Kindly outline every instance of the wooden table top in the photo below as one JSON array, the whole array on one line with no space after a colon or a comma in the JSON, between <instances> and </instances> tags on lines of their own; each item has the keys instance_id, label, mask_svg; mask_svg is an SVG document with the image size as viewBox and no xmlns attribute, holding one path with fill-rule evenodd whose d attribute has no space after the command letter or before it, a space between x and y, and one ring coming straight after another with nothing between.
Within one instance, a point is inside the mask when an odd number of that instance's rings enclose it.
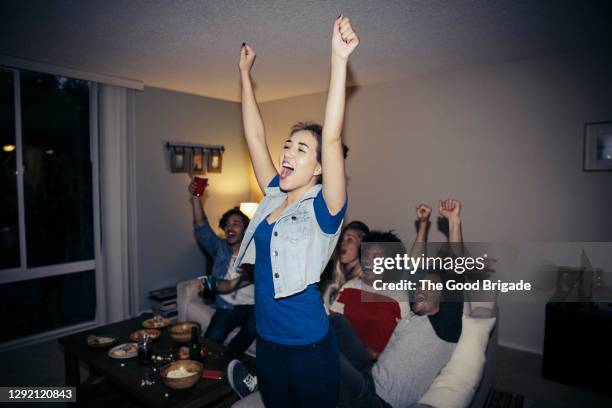
<instances>
[{"instance_id":1,"label":"wooden table top","mask_svg":"<svg viewBox=\"0 0 612 408\"><path fill-rule=\"evenodd\" d=\"M232 397L234 392L226 379L226 367L232 356L223 345L201 338L200 342L208 347L209 354L204 364L205 369L219 370L223 372L223 379L219 380L200 379L194 386L184 390L174 390L167 387L159 376L159 367L164 364L142 364L137 357L129 359L113 359L106 354L113 347L95 348L86 345L86 337L91 334L117 337L117 341L111 346L131 342L129 335L134 331L143 328L141 323L153 314L143 314L142 316L88 330L60 338L58 342L64 347L64 351L84 362L95 372L125 391L132 397L148 407L187 407L217 406L225 399ZM177 350L181 345L171 338L166 327L162 328L160 337L153 342L153 354L166 356L171 349ZM249 368L254 368L254 358L241 358ZM153 385L142 385L143 380L155 381Z\"/></svg>"}]
</instances>

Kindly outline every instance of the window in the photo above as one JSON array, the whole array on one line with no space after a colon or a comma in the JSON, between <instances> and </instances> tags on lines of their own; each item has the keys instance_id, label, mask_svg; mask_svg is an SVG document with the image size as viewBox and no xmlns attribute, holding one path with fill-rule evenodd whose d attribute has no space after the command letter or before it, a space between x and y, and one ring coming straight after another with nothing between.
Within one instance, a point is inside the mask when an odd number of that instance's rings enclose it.
<instances>
[{"instance_id":1,"label":"window","mask_svg":"<svg viewBox=\"0 0 612 408\"><path fill-rule=\"evenodd\" d=\"M21 72L21 117L22 127L27 253L27 266L32 267L85 260L94 258L93 233L92 180L92 169L90 159L89 112L89 91L88 82L50 75L27 72Z\"/></svg>"},{"instance_id":2,"label":"window","mask_svg":"<svg viewBox=\"0 0 612 408\"><path fill-rule=\"evenodd\" d=\"M19 241L18 210L16 166L16 152L14 101L14 93L13 72L6 70L0 69L0 143L3 148L0 152L1 162L0 175L1 179L0 186L0 237L0 269L15 267L20 265Z\"/></svg>"},{"instance_id":3,"label":"window","mask_svg":"<svg viewBox=\"0 0 612 408\"><path fill-rule=\"evenodd\" d=\"M95 316L96 301L95 284L95 270L73 273L21 281L0 285L0 312L3 317L4 323L9 330L1 330L0 335L0 342L11 340L75 324L93 320Z\"/></svg>"},{"instance_id":4,"label":"window","mask_svg":"<svg viewBox=\"0 0 612 408\"><path fill-rule=\"evenodd\" d=\"M90 133L90 93L96 90L86 81L32 72L0 69L0 141L3 145L1 175L2 210L0 214L0 312L12 330L4 331L0 337L0 343L94 320L96 315L96 280L94 240L94 175L91 152L95 151Z\"/></svg>"}]
</instances>

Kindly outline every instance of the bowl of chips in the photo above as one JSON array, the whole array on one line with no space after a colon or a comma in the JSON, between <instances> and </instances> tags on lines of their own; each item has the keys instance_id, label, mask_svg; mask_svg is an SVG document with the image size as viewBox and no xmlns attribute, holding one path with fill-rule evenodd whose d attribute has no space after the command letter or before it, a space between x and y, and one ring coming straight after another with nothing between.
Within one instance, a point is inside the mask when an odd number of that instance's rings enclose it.
<instances>
[{"instance_id":1,"label":"bowl of chips","mask_svg":"<svg viewBox=\"0 0 612 408\"><path fill-rule=\"evenodd\" d=\"M203 370L203 364L194 360L179 360L170 363L162 367L160 371L160 375L164 383L170 388L178 390L189 388L198 382Z\"/></svg>"}]
</instances>

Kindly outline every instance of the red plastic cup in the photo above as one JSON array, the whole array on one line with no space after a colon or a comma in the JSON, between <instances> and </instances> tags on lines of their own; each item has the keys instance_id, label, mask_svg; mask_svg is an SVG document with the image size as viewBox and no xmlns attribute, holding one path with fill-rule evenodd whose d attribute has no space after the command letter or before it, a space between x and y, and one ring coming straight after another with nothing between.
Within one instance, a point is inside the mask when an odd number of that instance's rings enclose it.
<instances>
[{"instance_id":1,"label":"red plastic cup","mask_svg":"<svg viewBox=\"0 0 612 408\"><path fill-rule=\"evenodd\" d=\"M207 178L199 177L194 177L194 180L196 184L194 194L195 192L195 196L199 197L202 196L208 183L208 179Z\"/></svg>"}]
</instances>

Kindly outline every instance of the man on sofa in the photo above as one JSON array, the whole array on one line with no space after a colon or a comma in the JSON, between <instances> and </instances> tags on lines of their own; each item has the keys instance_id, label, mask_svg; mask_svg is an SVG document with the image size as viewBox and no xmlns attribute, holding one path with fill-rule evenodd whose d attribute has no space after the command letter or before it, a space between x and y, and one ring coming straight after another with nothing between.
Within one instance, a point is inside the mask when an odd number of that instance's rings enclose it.
<instances>
[{"instance_id":1,"label":"man on sofa","mask_svg":"<svg viewBox=\"0 0 612 408\"><path fill-rule=\"evenodd\" d=\"M424 290L419 288L411 305L411 313L398 323L388 343L376 362L368 367L366 352L351 342L354 337L351 326L339 319L334 322L339 341L341 372L339 399L339 407L405 407L416 403L429 387L439 372L449 362L461 333L462 324L463 302L442 302L442 292L435 290ZM462 242L460 215L461 204L456 200L450 199L439 203L438 207L440 215L448 220L450 245ZM427 273L423 279L433 282L441 282L444 277L437 273Z\"/></svg>"},{"instance_id":2,"label":"man on sofa","mask_svg":"<svg viewBox=\"0 0 612 408\"><path fill-rule=\"evenodd\" d=\"M224 231L225 239L218 237L212 229L204 212L202 200L203 194L199 197L195 195L195 180L189 186L193 211L195 237L213 259L213 265L212 276L221 282L225 280L233 281L243 277L233 273L233 265L243 238L245 230L249 222L248 217L237 208L232 208L223 214L218 226ZM216 342L223 343L228 334L236 327L240 327L240 332L229 342L229 347L237 354L243 353L250 345L256 337L254 310L254 294L253 285L240 285L237 289L223 295L221 291L216 295L214 303L215 312L205 333L205 337Z\"/></svg>"},{"instance_id":3,"label":"man on sofa","mask_svg":"<svg viewBox=\"0 0 612 408\"><path fill-rule=\"evenodd\" d=\"M339 399L339 407L405 407L416 403L425 392L443 367L447 364L451 357L461 334L462 324L463 303L442 301L442 292L435 290L424 290L419 288L411 305L411 313L398 323L391 338L375 364L367 366L368 355L355 345L347 347L354 337L351 332L352 328L340 319L334 323L337 333L341 355L341 377ZM440 202L438 206L440 215L448 220L450 245L462 242L460 215L460 202L451 199ZM423 279L433 282L441 282L444 277L437 273L427 273Z\"/></svg>"}]
</instances>

